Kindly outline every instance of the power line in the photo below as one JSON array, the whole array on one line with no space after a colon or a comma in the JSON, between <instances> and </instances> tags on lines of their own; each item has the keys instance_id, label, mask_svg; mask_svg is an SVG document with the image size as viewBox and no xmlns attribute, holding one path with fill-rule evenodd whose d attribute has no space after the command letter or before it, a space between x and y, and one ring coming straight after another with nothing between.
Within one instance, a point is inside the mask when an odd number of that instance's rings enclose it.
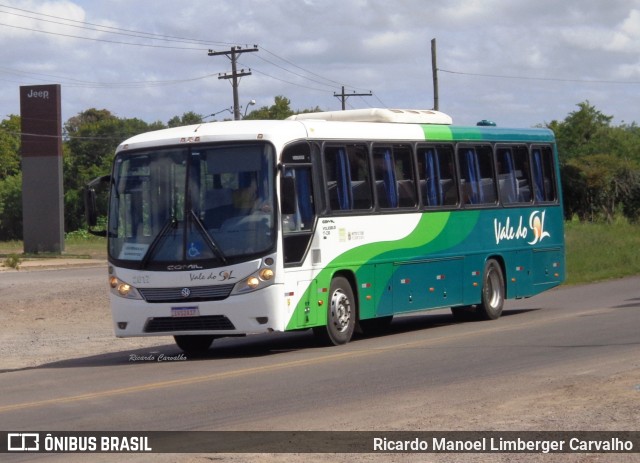
<instances>
[{"instance_id":1,"label":"power line","mask_svg":"<svg viewBox=\"0 0 640 463\"><path fill-rule=\"evenodd\" d=\"M256 56L261 60L278 68L284 71L294 75L310 81L324 86L333 88L335 85L328 84L319 80L313 79L296 72L289 70L284 67L266 59L260 56Z\"/></svg>"},{"instance_id":2,"label":"power line","mask_svg":"<svg viewBox=\"0 0 640 463\"><path fill-rule=\"evenodd\" d=\"M360 88L330 79L320 75L314 72L304 68L262 47L262 50L292 66L305 72L321 79L328 82L328 85L321 82L317 82L326 85L333 88L337 85L342 86L343 85L357 91L363 91ZM287 72L293 73L293 72L285 68L280 67ZM308 77L302 76L301 77L311 80L313 80ZM264 60L268 62L270 61ZM275 64L270 62L271 64Z\"/></svg>"},{"instance_id":3,"label":"power line","mask_svg":"<svg viewBox=\"0 0 640 463\"><path fill-rule=\"evenodd\" d=\"M45 31L0 23L0 26L4 26L24 30L51 35L84 40L115 44L165 49L192 50L204 50L200 48L161 45L147 44L92 38L55 32ZM330 85L310 78L294 72L267 60L262 60L277 67L284 71L313 82L330 87ZM302 86L301 85L271 76L266 73L259 72L277 80L294 85ZM172 83L177 83L209 77L210 76L202 76L204 77L189 79L172 81ZM127 82L121 85L125 87L129 86ZM113 86L118 86L114 82ZM84 85L74 85L80 87ZM308 89L312 87L304 87Z\"/></svg>"},{"instance_id":4,"label":"power line","mask_svg":"<svg viewBox=\"0 0 640 463\"><path fill-rule=\"evenodd\" d=\"M252 71L278 81L291 85L303 88L310 90L326 93L327 90L325 89L316 88L297 83L293 82L280 78L271 75L253 67L252 66Z\"/></svg>"},{"instance_id":5,"label":"power line","mask_svg":"<svg viewBox=\"0 0 640 463\"><path fill-rule=\"evenodd\" d=\"M376 98L381 105L385 108L386 108L390 107L382 101L374 92L373 94L374 98Z\"/></svg>"},{"instance_id":6,"label":"power line","mask_svg":"<svg viewBox=\"0 0 640 463\"><path fill-rule=\"evenodd\" d=\"M123 45L146 47L153 48L168 49L191 50L203 51L203 48L190 47L184 47L164 45L145 44L141 43L127 42L104 39L100 39L80 36L69 34L65 34L57 32L53 32L34 29L2 23L0 23L0 26L10 27L11 28L44 34L91 41Z\"/></svg>"},{"instance_id":7,"label":"power line","mask_svg":"<svg viewBox=\"0 0 640 463\"><path fill-rule=\"evenodd\" d=\"M119 142L138 133L139 132L130 132L127 136L127 134L117 136L82 136L70 135L69 132L63 131L61 136L55 135L39 134L35 133L19 132L4 129L0 127L0 131L13 136L27 136L35 138L52 138L66 140L88 140L103 141L110 140Z\"/></svg>"},{"instance_id":8,"label":"power line","mask_svg":"<svg viewBox=\"0 0 640 463\"><path fill-rule=\"evenodd\" d=\"M93 31L108 33L133 37L174 42L204 45L210 46L214 44L223 45L234 45L233 43L208 41L198 39L167 35L163 35L136 30L101 25L99 24L75 20L44 14L0 4L1 7L28 13L28 15L4 11L0 11L0 13L4 13L50 23ZM260 56L258 58L284 71L325 86L332 87L343 84L324 77L318 74L303 68L288 60L268 50L262 49L271 55L296 68L330 83L322 82L292 71ZM60 21L55 21L34 17L29 15L37 15L55 19ZM35 29L26 29L36 32L43 32ZM90 40L90 38L82 37L77 37L80 38ZM347 87L355 88L352 85ZM68 22L74 23L76 24L68 24ZM132 43L125 42L127 45Z\"/></svg>"},{"instance_id":9,"label":"power line","mask_svg":"<svg viewBox=\"0 0 640 463\"><path fill-rule=\"evenodd\" d=\"M0 73L4 73L34 80L39 80L43 81L46 79L39 79L32 76L41 76L47 78L46 80L49 81L53 78L59 81L69 81L64 83L66 87L87 88L135 88L156 87L173 85L207 79L219 74L208 74L200 76L181 79L165 80L143 81L115 82L101 82L87 81L66 77L59 76L48 74L23 71L5 68L0 68Z\"/></svg>"},{"instance_id":10,"label":"power line","mask_svg":"<svg viewBox=\"0 0 640 463\"><path fill-rule=\"evenodd\" d=\"M27 18L32 20L91 31L150 40L157 40L170 43L188 44L195 45L194 47L163 44L155 44L132 42L90 37L42 30L10 24L0 23L1 26L56 36L113 44L164 49L191 50L203 50L197 46L228 45L232 43L211 41L192 38L158 34L135 30L103 25L35 12L2 4L0 7L13 11L0 11L2 13ZM301 74L260 56L257 57L269 64L295 76L326 87L333 88L337 85L354 89L354 95L358 88L338 82L304 68L268 50L262 49L272 56L309 75ZM167 85L207 78L212 75L169 81L110 83L85 82L74 79L67 79L76 82L68 86L85 87L113 87L130 88ZM293 85L318 91L323 91L272 76L264 72L255 70L268 77Z\"/></svg>"},{"instance_id":11,"label":"power line","mask_svg":"<svg viewBox=\"0 0 640 463\"><path fill-rule=\"evenodd\" d=\"M345 88L346 87L342 86L342 91L339 95L334 92L334 97L338 97L341 99L342 105L342 110L346 110L346 103L347 99L351 96L360 96L358 97L367 96L372 96L372 92L366 93L358 93L354 92L349 94L345 93Z\"/></svg>"},{"instance_id":12,"label":"power line","mask_svg":"<svg viewBox=\"0 0 640 463\"><path fill-rule=\"evenodd\" d=\"M211 46L214 44L227 46L235 44L228 42L220 42L184 37L151 33L137 30L102 25L94 23L70 19L31 11L6 5L0 4L0 7L18 11L32 15L55 19L60 21L54 21L12 12L0 11L0 13L4 13L50 23L87 30L146 39ZM260 56L258 58L284 71L318 84L333 88L337 85L344 85L355 90L362 90L357 87L333 80L304 68L281 56L267 49L261 48L265 52L295 68L320 79L318 80L295 72ZM151 46L137 43L108 41L104 39L96 39L51 32L47 33L88 40L105 41L112 43L120 43L130 45ZM160 48L195 49L182 47L164 47L156 45ZM36 32L46 32L35 29L24 28Z\"/></svg>"},{"instance_id":13,"label":"power line","mask_svg":"<svg viewBox=\"0 0 640 463\"><path fill-rule=\"evenodd\" d=\"M70 19L52 15L45 14L0 4L0 7L23 12L33 15L56 19L70 23L74 23L93 27L75 26L76 25L57 22L11 12L1 11L0 12L31 19L38 21L46 22L100 32L110 33L114 34L159 40L198 44L209 46L216 45L234 45L226 42L208 41L198 39L152 33L110 26Z\"/></svg>"},{"instance_id":14,"label":"power line","mask_svg":"<svg viewBox=\"0 0 640 463\"><path fill-rule=\"evenodd\" d=\"M493 78L514 79L521 80L544 81L549 81L571 83L603 84L623 84L635 85L640 84L640 81L627 81L605 80L576 79L544 77L524 76L505 75L487 74L455 71L438 68L439 73L440 72L460 75Z\"/></svg>"}]
</instances>

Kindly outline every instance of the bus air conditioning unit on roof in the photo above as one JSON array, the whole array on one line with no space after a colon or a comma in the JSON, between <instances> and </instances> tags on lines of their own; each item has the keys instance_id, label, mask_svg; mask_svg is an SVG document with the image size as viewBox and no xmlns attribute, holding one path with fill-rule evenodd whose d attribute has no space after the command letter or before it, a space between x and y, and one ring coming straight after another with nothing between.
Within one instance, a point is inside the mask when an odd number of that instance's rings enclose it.
<instances>
[{"instance_id":1,"label":"bus air conditioning unit on roof","mask_svg":"<svg viewBox=\"0 0 640 463\"><path fill-rule=\"evenodd\" d=\"M288 118L290 120L318 120L352 122L375 122L398 123L433 124L451 125L453 122L450 116L442 112L431 110L395 109L371 108L369 109L363 109L306 113L295 115Z\"/></svg>"}]
</instances>

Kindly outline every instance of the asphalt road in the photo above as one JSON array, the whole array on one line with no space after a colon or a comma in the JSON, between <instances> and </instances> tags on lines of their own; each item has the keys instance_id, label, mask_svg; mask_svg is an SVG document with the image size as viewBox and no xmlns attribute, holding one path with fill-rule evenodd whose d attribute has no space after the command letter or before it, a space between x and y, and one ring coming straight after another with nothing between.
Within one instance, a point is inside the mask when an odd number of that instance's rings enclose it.
<instances>
[{"instance_id":1,"label":"asphalt road","mask_svg":"<svg viewBox=\"0 0 640 463\"><path fill-rule=\"evenodd\" d=\"M587 286L561 288L523 301L509 301L501 319L493 321L456 323L447 309L396 318L385 335L356 339L344 347L319 347L309 332L264 335L215 341L207 357L185 360L173 343L149 349L75 358L0 374L0 428L11 430L146 430L394 430L567 429L612 429L610 416L594 417L594 411L578 410L574 395L593 390L594 395L612 394L610 406L604 400L603 407L620 407L619 429L636 430L640 396L640 278L635 277ZM635 401L629 418L617 399L622 392ZM51 277L64 281L64 270ZM592 419L590 424L566 420Z\"/></svg>"}]
</instances>

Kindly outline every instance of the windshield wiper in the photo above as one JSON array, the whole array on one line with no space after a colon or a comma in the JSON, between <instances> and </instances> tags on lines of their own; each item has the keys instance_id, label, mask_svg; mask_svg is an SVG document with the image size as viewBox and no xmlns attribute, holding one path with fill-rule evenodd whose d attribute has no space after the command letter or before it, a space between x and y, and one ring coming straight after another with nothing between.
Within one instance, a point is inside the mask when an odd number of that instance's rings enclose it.
<instances>
[{"instance_id":1,"label":"windshield wiper","mask_svg":"<svg viewBox=\"0 0 640 463\"><path fill-rule=\"evenodd\" d=\"M192 208L190 211L190 215L198 228L205 241L208 246L219 259L223 264L227 264L227 259L224 254L211 235L209 234L204 225Z\"/></svg>"},{"instance_id":2,"label":"windshield wiper","mask_svg":"<svg viewBox=\"0 0 640 463\"><path fill-rule=\"evenodd\" d=\"M142 269L146 268L150 259L155 253L162 240L168 231L172 228L176 228L178 223L177 219L172 215L167 222L163 226L150 245L142 260L141 265Z\"/></svg>"}]
</instances>

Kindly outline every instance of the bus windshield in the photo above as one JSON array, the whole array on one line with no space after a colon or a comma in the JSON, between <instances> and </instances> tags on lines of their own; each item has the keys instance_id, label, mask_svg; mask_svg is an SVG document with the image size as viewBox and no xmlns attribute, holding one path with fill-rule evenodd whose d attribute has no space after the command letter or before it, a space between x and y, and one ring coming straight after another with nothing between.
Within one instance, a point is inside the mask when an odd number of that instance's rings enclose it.
<instances>
[{"instance_id":1,"label":"bus windshield","mask_svg":"<svg viewBox=\"0 0 640 463\"><path fill-rule=\"evenodd\" d=\"M109 255L123 266L133 268L153 268L176 269L213 267L263 254L273 249L275 244L274 215L274 154L270 144L245 144L197 146L155 149L121 153L115 159L109 209Z\"/></svg>"}]
</instances>

